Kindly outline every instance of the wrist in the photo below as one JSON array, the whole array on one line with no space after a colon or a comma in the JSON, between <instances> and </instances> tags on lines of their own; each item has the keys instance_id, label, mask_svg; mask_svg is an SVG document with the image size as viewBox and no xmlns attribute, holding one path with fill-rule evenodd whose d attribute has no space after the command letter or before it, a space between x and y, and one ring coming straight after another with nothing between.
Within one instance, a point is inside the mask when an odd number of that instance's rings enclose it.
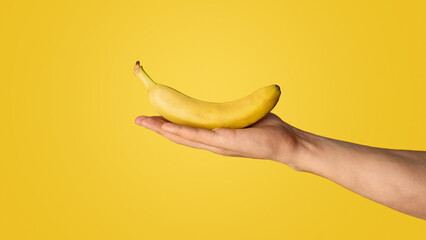
<instances>
[{"instance_id":1,"label":"wrist","mask_svg":"<svg viewBox=\"0 0 426 240\"><path fill-rule=\"evenodd\" d=\"M315 160L320 156L324 149L324 145L326 144L327 139L323 137L307 132L294 128L296 142L293 153L286 163L288 166L297 171L304 172L312 172L314 165L316 161Z\"/></svg>"}]
</instances>

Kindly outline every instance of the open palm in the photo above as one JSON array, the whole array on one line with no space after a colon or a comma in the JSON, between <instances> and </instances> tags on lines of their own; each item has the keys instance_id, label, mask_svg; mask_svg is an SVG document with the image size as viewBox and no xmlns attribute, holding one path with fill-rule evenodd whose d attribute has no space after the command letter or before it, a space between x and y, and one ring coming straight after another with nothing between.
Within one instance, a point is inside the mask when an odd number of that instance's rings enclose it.
<instances>
[{"instance_id":1,"label":"open palm","mask_svg":"<svg viewBox=\"0 0 426 240\"><path fill-rule=\"evenodd\" d=\"M298 141L298 132L299 130L282 121L279 117L272 113L268 113L265 117L256 123L246 128L241 129L217 128L210 130L179 125L170 122L160 116L151 116L153 117L141 116L135 119L136 124L143 126L160 134L173 142L194 148L203 149L219 154L227 156L231 156L274 160L288 164L297 149Z\"/></svg>"}]
</instances>

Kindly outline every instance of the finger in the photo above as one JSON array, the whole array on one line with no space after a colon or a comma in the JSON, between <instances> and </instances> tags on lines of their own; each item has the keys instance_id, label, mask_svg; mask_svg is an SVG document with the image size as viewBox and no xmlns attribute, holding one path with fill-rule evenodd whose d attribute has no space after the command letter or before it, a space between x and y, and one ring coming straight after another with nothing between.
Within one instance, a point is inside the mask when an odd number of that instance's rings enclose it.
<instances>
[{"instance_id":1,"label":"finger","mask_svg":"<svg viewBox=\"0 0 426 240\"><path fill-rule=\"evenodd\" d=\"M217 148L219 147L212 146L197 142L186 139L174 134L166 132L162 132L161 135L173 142L182 145L194 148L207 150L214 153L226 156L232 156L237 157L235 156L240 156L242 155L238 153L227 149Z\"/></svg>"},{"instance_id":2,"label":"finger","mask_svg":"<svg viewBox=\"0 0 426 240\"><path fill-rule=\"evenodd\" d=\"M162 128L165 131L177 135L181 137L189 140L224 149L229 149L233 143L232 134L234 129L228 129L222 128L215 130L211 130L200 128L196 128L185 126L180 125L168 122L163 125Z\"/></svg>"},{"instance_id":3,"label":"finger","mask_svg":"<svg viewBox=\"0 0 426 240\"><path fill-rule=\"evenodd\" d=\"M166 121L157 116L150 116L152 117L144 116L140 116L136 118L135 122L136 124L144 127L156 132L159 132L160 129L162 124L164 124Z\"/></svg>"},{"instance_id":4,"label":"finger","mask_svg":"<svg viewBox=\"0 0 426 240\"><path fill-rule=\"evenodd\" d=\"M162 125L169 123L162 117L158 116L150 117L144 116L140 116L134 121L139 125L143 126L159 134L176 143L190 147L207 150L215 153L227 156L239 156L240 154L236 152L226 149L219 148L214 146L207 145L203 143L190 140L191 139L186 139L180 136L163 130Z\"/></svg>"},{"instance_id":5,"label":"finger","mask_svg":"<svg viewBox=\"0 0 426 240\"><path fill-rule=\"evenodd\" d=\"M141 115L143 116L138 116L135 120L135 124L140 125L140 124L143 120L147 118L147 116Z\"/></svg>"},{"instance_id":6,"label":"finger","mask_svg":"<svg viewBox=\"0 0 426 240\"><path fill-rule=\"evenodd\" d=\"M168 123L168 120L161 116L149 116L141 115L143 116L139 116L135 119L135 123L138 125L141 125L142 121L143 121L148 118L162 120L166 122L167 121Z\"/></svg>"},{"instance_id":7,"label":"finger","mask_svg":"<svg viewBox=\"0 0 426 240\"><path fill-rule=\"evenodd\" d=\"M169 122L167 119L162 116L151 116L150 118L155 119L164 120L162 121Z\"/></svg>"}]
</instances>

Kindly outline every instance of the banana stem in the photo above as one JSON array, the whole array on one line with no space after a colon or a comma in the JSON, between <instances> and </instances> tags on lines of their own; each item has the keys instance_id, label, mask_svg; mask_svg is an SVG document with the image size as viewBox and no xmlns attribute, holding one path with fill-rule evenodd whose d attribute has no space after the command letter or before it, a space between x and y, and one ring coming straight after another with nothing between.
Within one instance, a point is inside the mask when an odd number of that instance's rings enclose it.
<instances>
[{"instance_id":1,"label":"banana stem","mask_svg":"<svg viewBox=\"0 0 426 240\"><path fill-rule=\"evenodd\" d=\"M148 90L152 87L156 85L156 84L147 74L144 70L142 66L140 65L140 61L137 61L135 66L134 69L134 73L137 77L141 79L147 88Z\"/></svg>"}]
</instances>

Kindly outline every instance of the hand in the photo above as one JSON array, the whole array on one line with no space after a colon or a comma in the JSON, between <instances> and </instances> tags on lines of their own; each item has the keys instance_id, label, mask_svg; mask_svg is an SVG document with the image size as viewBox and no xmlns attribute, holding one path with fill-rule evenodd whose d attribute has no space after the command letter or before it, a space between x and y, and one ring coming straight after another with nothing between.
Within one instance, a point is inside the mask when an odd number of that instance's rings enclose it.
<instances>
[{"instance_id":1,"label":"hand","mask_svg":"<svg viewBox=\"0 0 426 240\"><path fill-rule=\"evenodd\" d=\"M274 114L270 113L256 123L246 128L241 129L219 128L210 130L179 125L170 122L160 116L151 116L153 117L141 116L136 118L135 122L139 125L154 131L176 143L195 148L207 150L220 155L261 159L268 159L284 163L293 168L295 158L299 149L300 141L302 132L286 123Z\"/></svg>"},{"instance_id":2,"label":"hand","mask_svg":"<svg viewBox=\"0 0 426 240\"><path fill-rule=\"evenodd\" d=\"M323 137L300 130L284 122L276 115L270 113L256 123L244 129L217 128L212 130L183 126L171 123L162 117L156 116L151 117L143 116L136 118L136 124L143 126L156 132L174 142L191 147L208 150L221 155L274 160L288 165L295 170L312 173L326 178L372 200L402 212L421 218L426 220L426 152L387 149L370 147Z\"/></svg>"}]
</instances>

